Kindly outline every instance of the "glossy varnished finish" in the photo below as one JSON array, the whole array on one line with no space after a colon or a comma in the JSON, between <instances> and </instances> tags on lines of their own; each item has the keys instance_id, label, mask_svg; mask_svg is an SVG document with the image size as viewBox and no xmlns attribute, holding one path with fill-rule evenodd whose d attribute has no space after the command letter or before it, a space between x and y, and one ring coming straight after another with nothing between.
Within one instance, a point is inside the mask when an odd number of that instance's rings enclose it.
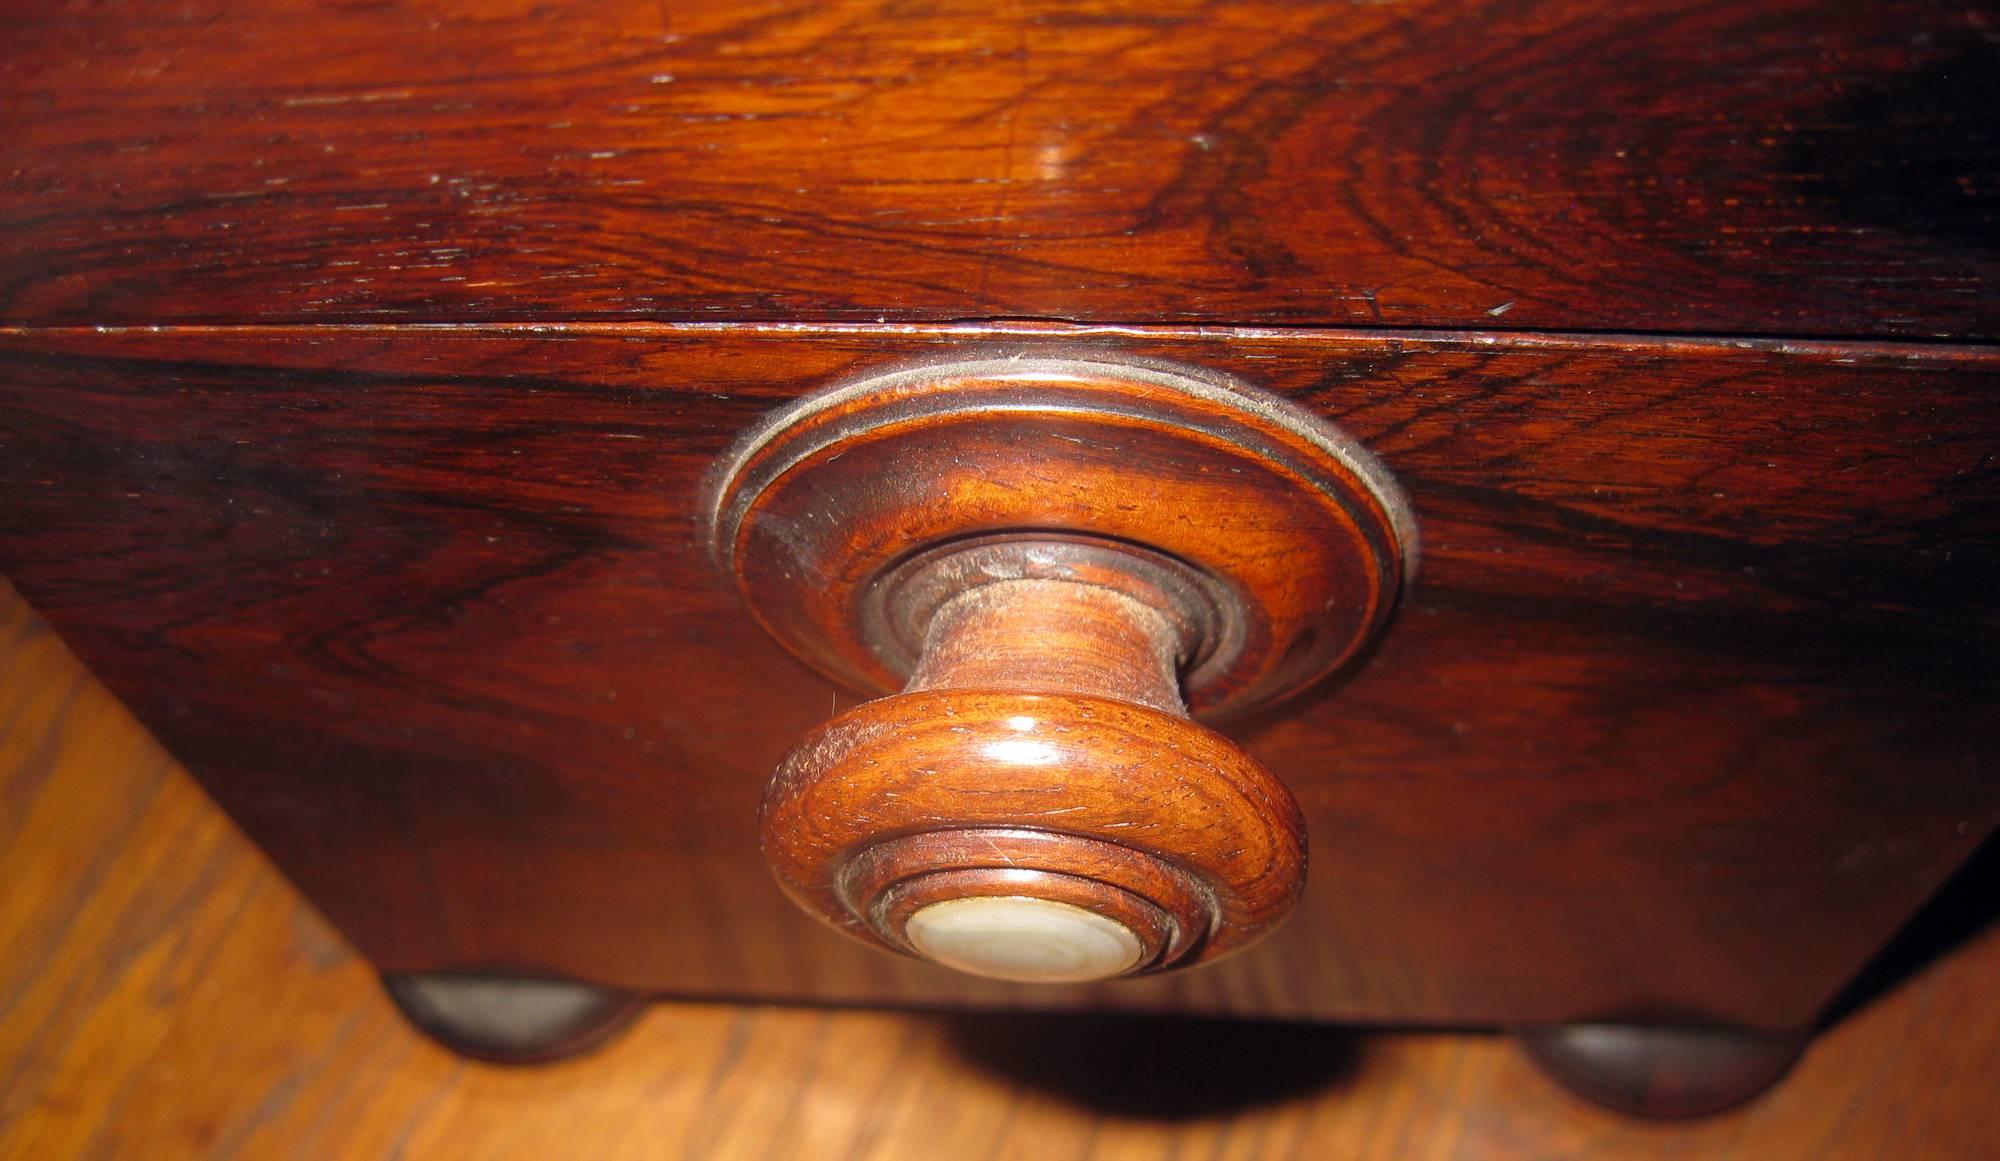
<instances>
[{"instance_id":1,"label":"glossy varnished finish","mask_svg":"<svg viewBox=\"0 0 2000 1161\"><path fill-rule=\"evenodd\" d=\"M2000 1110L1990 1098L2000 1054L1992 981L2000 966L2000 930L1992 930L1821 1035L1791 1078L1751 1109L1687 1125L1640 1124L1591 1107L1548 1084L1503 1037L1236 1022L658 1003L601 1054L554 1069L520 1070L470 1064L415 1035L387 1001L373 971L225 819L2 584L0 591L0 838L0 883L36 885L0 895L0 1156L89 1157L258 1161L272 1157L545 1161L554 1156L921 1161L971 1156L1001 1161L1183 1161L1193 1155L1280 1161L1399 1161L1440 1154L1512 1161L1861 1161L1886 1157L1984 1158L2000 1155Z\"/></svg>"},{"instance_id":2,"label":"glossy varnished finish","mask_svg":"<svg viewBox=\"0 0 2000 1161\"><path fill-rule=\"evenodd\" d=\"M1303 884L1304 830L1290 793L1262 767L1212 731L1140 706L1097 698L941 691L891 698L859 709L807 738L780 772L765 812L766 846L781 879L817 913L853 925L873 898L835 904L841 859L900 829L923 828L962 853L925 850L900 870L906 876L945 866L1044 868L1141 892L1141 882L1172 870L1124 867L1134 852L1179 870L1199 886L1176 890L1201 902L1172 916L1188 933L1186 952L1217 956L1252 943L1289 912ZM1056 839L1032 858L978 842L980 830L1030 827ZM1017 760L1028 746L1039 763Z\"/></svg>"},{"instance_id":3,"label":"glossy varnished finish","mask_svg":"<svg viewBox=\"0 0 2000 1161\"><path fill-rule=\"evenodd\" d=\"M56 0L21 0L0 16L0 320L71 323L661 319L851 320L995 317L1992 337L1996 335L1994 12L1949 0L1704 2L1700 0L1419 0L1387 4L1101 0L658 4L650 0L439 0L384 6L321 0L185 0L84 10Z\"/></svg>"},{"instance_id":4,"label":"glossy varnished finish","mask_svg":"<svg viewBox=\"0 0 2000 1161\"><path fill-rule=\"evenodd\" d=\"M857 1000L1023 1002L1023 996L851 946L800 917L767 881L751 824L766 771L840 696L767 639L710 569L695 526L702 476L738 435L775 407L832 382L935 353L1116 354L1234 367L1339 423L1378 453L1407 488L1425 533L1425 563L1390 636L1337 688L1229 732L1296 792L1315 842L1315 881L1293 919L1250 955L1192 973L1090 989L1061 1002L1326 1017L1509 1022L1658 1018L1790 1028L1804 1022L2000 816L1985 758L1993 749L1995 363L1987 352L1887 346L1052 328L631 328L43 332L2 339L0 566L371 957L392 970L512 967L649 990Z\"/></svg>"},{"instance_id":5,"label":"glossy varnished finish","mask_svg":"<svg viewBox=\"0 0 2000 1161\"><path fill-rule=\"evenodd\" d=\"M926 363L835 385L767 418L721 461L705 502L716 560L761 624L802 659L848 687L886 693L910 677L938 605L1000 576L1070 580L1119 591L1167 615L1180 639L1171 650L1179 676L1173 699L1203 716L1239 715L1294 695L1356 657L1392 614L1404 573L1417 559L1417 536L1406 502L1379 462L1345 433L1306 410L1213 371L1143 361L1036 358L1019 349L1007 358ZM982 633L988 651L1003 643Z\"/></svg>"},{"instance_id":6,"label":"glossy varnished finish","mask_svg":"<svg viewBox=\"0 0 2000 1161\"><path fill-rule=\"evenodd\" d=\"M875 943L929 955L920 931L926 914L953 915L947 929L983 948L973 920L1051 925L1095 947L1089 923L1108 920L1137 949L1104 976L1188 967L1250 946L1289 913L1303 886L1305 835L1296 803L1284 786L1227 740L1188 720L1188 709L1237 715L1287 698L1354 658L1388 619L1416 546L1408 505L1377 460L1312 412L1216 375L1146 363L1017 358L921 366L827 389L771 416L726 456L711 483L715 559L763 626L828 677L867 689L889 675L908 684L811 732L781 760L763 809L763 844L781 884L810 913ZM1074 983L1079 970L1056 955L1054 975ZM1028 979L1021 964L997 957L1005 978Z\"/></svg>"},{"instance_id":7,"label":"glossy varnished finish","mask_svg":"<svg viewBox=\"0 0 2000 1161\"><path fill-rule=\"evenodd\" d=\"M910 691L864 704L811 732L787 753L774 775L762 812L763 847L780 882L811 914L878 944L920 951L904 933L910 910L889 905L896 891L922 890L930 903L971 896L1031 896L1083 907L1132 931L1144 954L1115 974L1186 966L1241 949L1262 937L1292 909L1304 885L1305 833L1295 800L1279 781L1225 738L1186 719L1175 693L1175 643L1164 618L1125 595L1076 581L1010 580L979 586L941 609Z\"/></svg>"}]
</instances>

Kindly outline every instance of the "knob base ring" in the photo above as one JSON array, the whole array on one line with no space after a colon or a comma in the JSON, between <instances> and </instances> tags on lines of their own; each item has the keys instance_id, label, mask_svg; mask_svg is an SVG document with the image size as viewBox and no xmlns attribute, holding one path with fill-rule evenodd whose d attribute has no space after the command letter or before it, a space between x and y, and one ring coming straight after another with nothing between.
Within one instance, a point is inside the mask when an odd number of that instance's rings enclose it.
<instances>
[{"instance_id":1,"label":"knob base ring","mask_svg":"<svg viewBox=\"0 0 2000 1161\"><path fill-rule=\"evenodd\" d=\"M1349 436L1306 409L1215 375L1152 364L1021 358L948 363L886 372L800 400L753 431L719 466L709 483L709 549L766 629L797 656L845 686L876 695L901 689L913 660L907 639L883 614L882 593L914 559L948 546L1027 532L1131 547L1199 577L1194 588L1225 614L1211 632L1213 655L1184 672L1186 706L1199 718L1233 717L1285 697L1350 662L1385 622L1416 556L1413 524L1404 498L1385 470Z\"/></svg>"}]
</instances>

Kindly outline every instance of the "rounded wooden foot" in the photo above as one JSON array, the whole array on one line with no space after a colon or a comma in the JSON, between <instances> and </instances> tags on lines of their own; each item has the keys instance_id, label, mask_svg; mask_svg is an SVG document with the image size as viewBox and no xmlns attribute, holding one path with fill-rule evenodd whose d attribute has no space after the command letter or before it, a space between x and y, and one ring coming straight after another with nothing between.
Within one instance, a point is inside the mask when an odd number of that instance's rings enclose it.
<instances>
[{"instance_id":1,"label":"rounded wooden foot","mask_svg":"<svg viewBox=\"0 0 2000 1161\"><path fill-rule=\"evenodd\" d=\"M385 973L382 981L393 1003L416 1028L459 1054L491 1062L514 1064L543 1063L586 1053L600 1047L624 1030L646 1006L638 995L566 980L493 974Z\"/></svg>"},{"instance_id":2,"label":"rounded wooden foot","mask_svg":"<svg viewBox=\"0 0 2000 1161\"><path fill-rule=\"evenodd\" d=\"M1548 1075L1584 1098L1626 1114L1663 1118L1685 1118L1709 1115L1737 1106L1764 1092L1787 1073L1808 1042L1808 1033L1771 1033L1729 1028L1610 1024L1572 1024L1519 1031L1516 1036L1530 1058Z\"/></svg>"}]
</instances>

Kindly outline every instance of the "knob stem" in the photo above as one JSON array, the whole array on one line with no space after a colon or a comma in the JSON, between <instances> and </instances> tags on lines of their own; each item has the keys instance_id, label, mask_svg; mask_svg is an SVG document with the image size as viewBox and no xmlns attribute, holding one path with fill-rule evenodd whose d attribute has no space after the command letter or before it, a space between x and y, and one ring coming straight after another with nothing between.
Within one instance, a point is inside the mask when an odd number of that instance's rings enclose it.
<instances>
[{"instance_id":1,"label":"knob stem","mask_svg":"<svg viewBox=\"0 0 2000 1161\"><path fill-rule=\"evenodd\" d=\"M1009 579L978 585L943 604L929 623L923 655L904 692L944 689L973 689L1100 696L1186 716L1176 677L1180 659L1193 650L1170 616L1127 594L1095 584L1055 579Z\"/></svg>"}]
</instances>

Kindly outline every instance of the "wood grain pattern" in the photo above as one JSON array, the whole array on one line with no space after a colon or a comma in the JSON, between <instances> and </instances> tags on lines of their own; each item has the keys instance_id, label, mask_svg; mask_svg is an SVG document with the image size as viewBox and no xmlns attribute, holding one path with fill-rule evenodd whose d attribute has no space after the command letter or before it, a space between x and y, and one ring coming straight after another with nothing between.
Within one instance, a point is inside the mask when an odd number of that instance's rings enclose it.
<instances>
[{"instance_id":1,"label":"wood grain pattern","mask_svg":"<svg viewBox=\"0 0 2000 1161\"><path fill-rule=\"evenodd\" d=\"M845 320L1031 317L1130 323L1192 321L1975 337L2000 335L1995 289L2000 182L1993 6L1946 1L1697 0L1413 0L1384 4L1104 0L667 4L644 0L436 0L388 6L328 0L190 0L94 7L30 0L0 14L0 321L93 324L277 321Z\"/></svg>"},{"instance_id":2,"label":"wood grain pattern","mask_svg":"<svg viewBox=\"0 0 2000 1161\"><path fill-rule=\"evenodd\" d=\"M782 887L810 913L865 941L921 953L899 922L959 891L1070 903L1110 919L1136 938L1136 957L1097 977L1183 968L1242 950L1287 916L1304 887L1305 833L1291 792L1235 745L1189 720L1189 709L1243 714L1298 692L1357 656L1393 610L1405 559L1397 531L1407 520L1385 473L1340 430L1278 398L1212 375L1201 379L1149 364L1013 359L925 366L812 394L753 428L711 476L715 560L763 629L837 684L899 690L811 730L781 759L763 803L761 844Z\"/></svg>"},{"instance_id":3,"label":"wood grain pattern","mask_svg":"<svg viewBox=\"0 0 2000 1161\"><path fill-rule=\"evenodd\" d=\"M1447 1157L1494 1161L1863 1161L1887 1157L1979 1158L2000 1155L2000 1108L1990 1098L2000 1047L1992 980L2000 965L1998 928L1821 1035L1792 1076L1754 1107L1693 1125L1637 1124L1565 1097L1501 1038L1104 1017L944 1016L662 1003L625 1038L595 1058L527 1071L469 1064L431 1045L398 1021L369 970L0 584L0 879L14 888L0 893L0 1157L312 1159L538 1161L557 1155L702 1161L926 1161L943 1156L1015 1161L1319 1161Z\"/></svg>"},{"instance_id":4,"label":"wood grain pattern","mask_svg":"<svg viewBox=\"0 0 2000 1161\"><path fill-rule=\"evenodd\" d=\"M973 588L939 609L908 690L858 707L810 731L782 759L766 792L760 818L763 851L780 883L810 913L865 940L915 952L887 896L917 892L931 903L958 895L1030 895L1087 908L1118 923L1140 939L1135 972L1184 967L1248 947L1289 914L1304 886L1305 833L1297 804L1281 783L1229 741L1189 720L1178 699L1174 662L1183 647L1167 618L1123 593L1074 580L1011 579Z\"/></svg>"},{"instance_id":5,"label":"wood grain pattern","mask_svg":"<svg viewBox=\"0 0 2000 1161\"><path fill-rule=\"evenodd\" d=\"M886 693L903 687L927 634L928 610L973 577L1087 578L1175 614L1190 653L1178 695L1198 717L1241 716L1301 691L1359 656L1392 612L1414 537L1396 484L1352 437L1303 408L1212 370L1129 360L1030 358L1018 350L1007 358L933 361L830 387L762 419L717 466L712 537L717 563L762 626L796 655L839 684ZM1031 558L1021 548L1030 532L1042 546Z\"/></svg>"},{"instance_id":6,"label":"wood grain pattern","mask_svg":"<svg viewBox=\"0 0 2000 1161\"><path fill-rule=\"evenodd\" d=\"M0 566L369 956L390 969L529 967L650 991L861 1001L1086 1004L1293 1016L1480 1022L1676 1016L1776 1027L1802 1024L2000 817L1988 761L1994 738L1996 361L1989 351L1874 346L1039 327L628 327L14 332L0 337ZM1369 665L1339 689L1232 732L1298 794L1314 836L1315 877L1295 919L1251 955L1198 972L1050 996L979 985L849 945L795 913L764 876L751 824L766 770L841 698L766 641L703 562L692 513L702 474L739 430L776 404L885 360L964 351L1132 354L1240 367L1361 436L1409 488L1426 535L1425 571Z\"/></svg>"},{"instance_id":7,"label":"wood grain pattern","mask_svg":"<svg viewBox=\"0 0 2000 1161\"><path fill-rule=\"evenodd\" d=\"M988 854L1001 867L1012 865L1110 882L1136 894L1160 871L1117 871L1132 855L1185 876L1206 895L1202 905L1173 916L1190 935L1189 963L1234 952L1257 941L1289 914L1304 886L1304 830L1297 806L1283 784L1225 738L1191 722L1136 705L1092 697L1036 697L981 690L934 690L873 701L809 733L779 767L765 804L764 847L782 884L817 915L861 934L865 899L840 900L841 870L869 844L922 828L941 842L976 854L976 840L984 830L1038 829L1047 842L1031 862L1016 852ZM1024 733L1057 754L1051 769L989 756L984 750ZM919 865L948 866L944 852L925 851ZM1036 724L1031 732L1012 729L1023 720Z\"/></svg>"}]
</instances>

